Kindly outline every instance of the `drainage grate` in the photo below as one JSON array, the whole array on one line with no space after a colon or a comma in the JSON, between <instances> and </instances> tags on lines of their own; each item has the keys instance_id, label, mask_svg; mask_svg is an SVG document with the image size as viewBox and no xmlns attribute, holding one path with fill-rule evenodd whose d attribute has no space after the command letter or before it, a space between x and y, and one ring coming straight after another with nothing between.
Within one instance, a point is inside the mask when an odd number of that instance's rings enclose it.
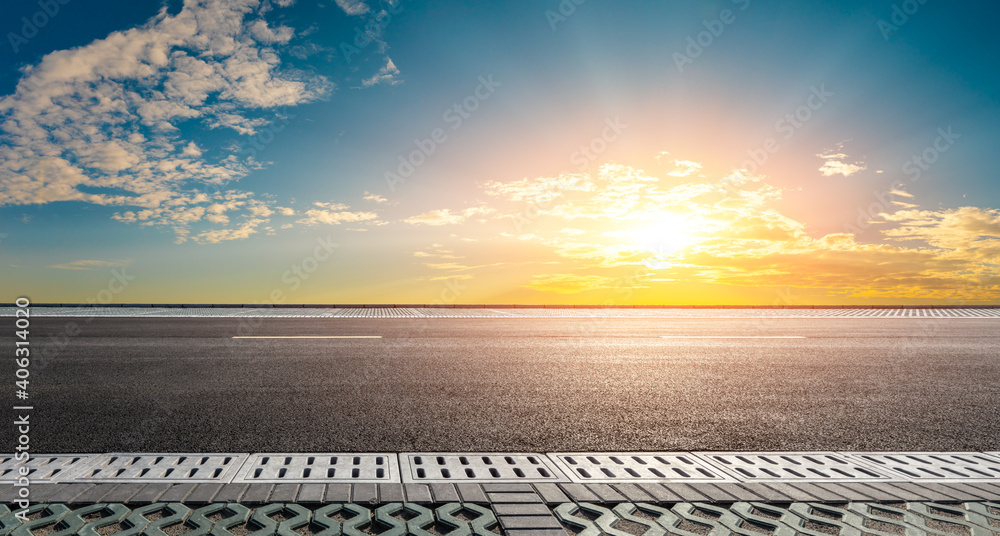
<instances>
[{"instance_id":1,"label":"drainage grate","mask_svg":"<svg viewBox=\"0 0 1000 536\"><path fill-rule=\"evenodd\" d=\"M326 482L380 483L387 482L398 482L398 466L394 455L373 453L359 454L330 453L324 454L274 454L253 454L237 475L233 482L259 482L268 483L321 481Z\"/></svg>"},{"instance_id":2,"label":"drainage grate","mask_svg":"<svg viewBox=\"0 0 1000 536\"><path fill-rule=\"evenodd\" d=\"M117 453L95 456L89 462L74 472L71 478L77 482L229 482L248 454L205 454L201 453L183 454L125 454Z\"/></svg>"},{"instance_id":3,"label":"drainage grate","mask_svg":"<svg viewBox=\"0 0 1000 536\"><path fill-rule=\"evenodd\" d=\"M31 455L27 461L19 461L12 455L6 455L0 456L0 483L13 483L20 477L27 476L31 483L49 483L57 481L86 463L93 456L86 454L79 454L75 455ZM21 467L27 467L27 474L21 474Z\"/></svg>"},{"instance_id":4,"label":"drainage grate","mask_svg":"<svg viewBox=\"0 0 1000 536\"><path fill-rule=\"evenodd\" d=\"M452 453L400 453L400 468L404 483L469 481L484 482L525 482L566 481L565 477L546 456L538 454Z\"/></svg>"},{"instance_id":5,"label":"drainage grate","mask_svg":"<svg viewBox=\"0 0 1000 536\"><path fill-rule=\"evenodd\" d=\"M689 482L707 482L732 480L723 473L708 466L691 454L673 453L559 453L549 455L574 482L611 482L634 481Z\"/></svg>"},{"instance_id":6,"label":"drainage grate","mask_svg":"<svg viewBox=\"0 0 1000 536\"><path fill-rule=\"evenodd\" d=\"M784 481L788 480L811 481L873 481L890 479L889 475L872 469L868 464L860 463L846 455L830 452L793 452L741 453L731 452L729 453L697 453L698 456L741 481Z\"/></svg>"},{"instance_id":7,"label":"drainage grate","mask_svg":"<svg viewBox=\"0 0 1000 536\"><path fill-rule=\"evenodd\" d=\"M995 480L1000 478L1000 459L987 455L973 452L939 453L901 452L897 453L849 453L850 457L902 479L923 481L934 480L939 481L962 480Z\"/></svg>"}]
</instances>

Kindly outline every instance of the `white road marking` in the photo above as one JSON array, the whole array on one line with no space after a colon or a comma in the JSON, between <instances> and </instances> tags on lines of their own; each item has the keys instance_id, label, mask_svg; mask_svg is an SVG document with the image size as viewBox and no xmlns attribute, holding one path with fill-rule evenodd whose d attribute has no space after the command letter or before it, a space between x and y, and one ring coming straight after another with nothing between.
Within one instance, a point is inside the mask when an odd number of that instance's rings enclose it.
<instances>
[{"instance_id":1,"label":"white road marking","mask_svg":"<svg viewBox=\"0 0 1000 536\"><path fill-rule=\"evenodd\" d=\"M383 336L234 336L233 339L381 339Z\"/></svg>"},{"instance_id":2,"label":"white road marking","mask_svg":"<svg viewBox=\"0 0 1000 536\"><path fill-rule=\"evenodd\" d=\"M661 336L661 338L672 339L805 339L808 337L802 336Z\"/></svg>"}]
</instances>

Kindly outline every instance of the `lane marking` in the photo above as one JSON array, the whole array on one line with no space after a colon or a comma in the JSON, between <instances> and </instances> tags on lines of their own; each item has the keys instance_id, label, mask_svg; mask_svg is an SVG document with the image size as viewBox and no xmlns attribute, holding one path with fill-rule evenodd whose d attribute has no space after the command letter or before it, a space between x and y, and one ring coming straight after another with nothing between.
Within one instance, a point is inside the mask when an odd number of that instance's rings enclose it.
<instances>
[{"instance_id":1,"label":"lane marking","mask_svg":"<svg viewBox=\"0 0 1000 536\"><path fill-rule=\"evenodd\" d=\"M381 339L383 336L234 336L233 339Z\"/></svg>"},{"instance_id":2,"label":"lane marking","mask_svg":"<svg viewBox=\"0 0 1000 536\"><path fill-rule=\"evenodd\" d=\"M802 336L661 336L661 338L673 339L805 339L808 337Z\"/></svg>"}]
</instances>

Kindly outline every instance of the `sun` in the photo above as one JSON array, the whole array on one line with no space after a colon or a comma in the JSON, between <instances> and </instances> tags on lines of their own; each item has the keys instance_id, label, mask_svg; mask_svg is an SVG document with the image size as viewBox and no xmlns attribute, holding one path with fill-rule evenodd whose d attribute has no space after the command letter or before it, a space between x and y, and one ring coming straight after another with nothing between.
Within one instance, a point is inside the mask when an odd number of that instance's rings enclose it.
<instances>
[{"instance_id":1,"label":"sun","mask_svg":"<svg viewBox=\"0 0 1000 536\"><path fill-rule=\"evenodd\" d=\"M651 267L668 267L681 254L683 250L694 244L693 230L693 223L686 217L671 213L664 213L644 222L642 226L623 231L620 235L628 240L638 251L649 255L645 263Z\"/></svg>"}]
</instances>

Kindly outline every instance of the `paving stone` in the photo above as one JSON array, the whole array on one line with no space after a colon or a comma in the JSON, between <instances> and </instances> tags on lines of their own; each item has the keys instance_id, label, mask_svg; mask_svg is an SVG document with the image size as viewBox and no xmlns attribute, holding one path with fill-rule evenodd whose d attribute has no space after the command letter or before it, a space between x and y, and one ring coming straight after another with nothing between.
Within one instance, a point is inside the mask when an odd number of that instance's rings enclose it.
<instances>
[{"instance_id":1,"label":"paving stone","mask_svg":"<svg viewBox=\"0 0 1000 536\"><path fill-rule=\"evenodd\" d=\"M443 483L433 483L429 485L433 500L436 503L458 502L460 499L457 490L453 484Z\"/></svg>"},{"instance_id":2,"label":"paving stone","mask_svg":"<svg viewBox=\"0 0 1000 536\"><path fill-rule=\"evenodd\" d=\"M769 483L750 482L752 483L741 483L740 486L746 489L750 492L760 497L765 502L795 502L794 498L776 489Z\"/></svg>"},{"instance_id":3,"label":"paving stone","mask_svg":"<svg viewBox=\"0 0 1000 536\"><path fill-rule=\"evenodd\" d=\"M682 502L705 501L708 497L704 494L693 488L688 484L680 483L663 483L662 486L668 490L682 498Z\"/></svg>"},{"instance_id":4,"label":"paving stone","mask_svg":"<svg viewBox=\"0 0 1000 536\"><path fill-rule=\"evenodd\" d=\"M294 483L285 483L283 484L275 484L267 501L271 503L286 502L294 502L297 496L300 484Z\"/></svg>"},{"instance_id":5,"label":"paving stone","mask_svg":"<svg viewBox=\"0 0 1000 536\"><path fill-rule=\"evenodd\" d=\"M609 484L587 484L587 488L597 496L600 503L614 503L627 502L626 497L619 493Z\"/></svg>"},{"instance_id":6,"label":"paving stone","mask_svg":"<svg viewBox=\"0 0 1000 536\"><path fill-rule=\"evenodd\" d=\"M224 484L220 491L215 496L213 500L216 502L225 503L239 503L248 490L251 484L241 483L230 483L228 484Z\"/></svg>"},{"instance_id":7,"label":"paving stone","mask_svg":"<svg viewBox=\"0 0 1000 536\"><path fill-rule=\"evenodd\" d=\"M208 504L212 503L215 496L222 488L223 484L217 483L200 483L195 487L185 500L186 503L193 504Z\"/></svg>"},{"instance_id":8,"label":"paving stone","mask_svg":"<svg viewBox=\"0 0 1000 536\"><path fill-rule=\"evenodd\" d=\"M1000 501L1000 490L990 490L985 488L977 483L959 483L949 482L941 486L954 491L959 498L963 501L985 500L994 501Z\"/></svg>"},{"instance_id":9,"label":"paving stone","mask_svg":"<svg viewBox=\"0 0 1000 536\"><path fill-rule=\"evenodd\" d=\"M859 483L831 483L826 486L836 491L845 490L842 494L853 501L897 501L901 499L883 488L871 486Z\"/></svg>"},{"instance_id":10,"label":"paving stone","mask_svg":"<svg viewBox=\"0 0 1000 536\"><path fill-rule=\"evenodd\" d=\"M489 504L489 500L484 492L485 485L481 485L473 483L458 483L456 487L462 502L478 504ZM528 487L528 491L534 491L529 485Z\"/></svg>"},{"instance_id":11,"label":"paving stone","mask_svg":"<svg viewBox=\"0 0 1000 536\"><path fill-rule=\"evenodd\" d=\"M754 493L741 484L725 482L719 482L706 485L713 486L730 495L731 495L739 501L760 501L764 498Z\"/></svg>"},{"instance_id":12,"label":"paving stone","mask_svg":"<svg viewBox=\"0 0 1000 536\"><path fill-rule=\"evenodd\" d=\"M495 513L499 516L528 515L551 515L549 508L543 504L539 503L520 503L516 504L504 503L499 503L492 506Z\"/></svg>"},{"instance_id":13,"label":"paving stone","mask_svg":"<svg viewBox=\"0 0 1000 536\"><path fill-rule=\"evenodd\" d=\"M166 483L153 483L151 484L147 484L131 498L130 502L134 504L150 504L156 502L158 498L170 488L172 484Z\"/></svg>"},{"instance_id":14,"label":"paving stone","mask_svg":"<svg viewBox=\"0 0 1000 536\"><path fill-rule=\"evenodd\" d=\"M266 483L257 483L251 484L243 494L240 500L244 503L255 504L262 504L267 503L271 494L274 484Z\"/></svg>"},{"instance_id":15,"label":"paving stone","mask_svg":"<svg viewBox=\"0 0 1000 536\"><path fill-rule=\"evenodd\" d=\"M350 484L338 483L327 484L325 489L324 502L329 503L347 503L351 502L352 487Z\"/></svg>"},{"instance_id":16,"label":"paving stone","mask_svg":"<svg viewBox=\"0 0 1000 536\"><path fill-rule=\"evenodd\" d=\"M41 483L39 484L33 484L30 489L32 503L50 502L48 498L60 491L67 485L65 484Z\"/></svg>"},{"instance_id":17,"label":"paving stone","mask_svg":"<svg viewBox=\"0 0 1000 536\"><path fill-rule=\"evenodd\" d=\"M492 503L541 503L541 498L535 493L488 493L487 496Z\"/></svg>"},{"instance_id":18,"label":"paving stone","mask_svg":"<svg viewBox=\"0 0 1000 536\"><path fill-rule=\"evenodd\" d=\"M711 502L726 503L735 502L739 500L737 497L729 493L714 485L705 483L691 483L685 484L707 498Z\"/></svg>"},{"instance_id":19,"label":"paving stone","mask_svg":"<svg viewBox=\"0 0 1000 536\"><path fill-rule=\"evenodd\" d=\"M551 483L539 483L534 486L539 495L546 504L558 504L571 501L570 500L563 491L559 488L557 484Z\"/></svg>"},{"instance_id":20,"label":"paving stone","mask_svg":"<svg viewBox=\"0 0 1000 536\"><path fill-rule=\"evenodd\" d=\"M572 501L579 502L594 502L599 501L599 497L582 484L570 484L559 484L559 487L569 496Z\"/></svg>"},{"instance_id":21,"label":"paving stone","mask_svg":"<svg viewBox=\"0 0 1000 536\"><path fill-rule=\"evenodd\" d=\"M804 482L797 482L787 485L800 489L816 498L816 501L838 503L849 502L849 499L842 494L831 490L828 484L821 485Z\"/></svg>"},{"instance_id":22,"label":"paving stone","mask_svg":"<svg viewBox=\"0 0 1000 536\"><path fill-rule=\"evenodd\" d=\"M623 484L613 484L612 487L629 501L634 502L649 502L652 497L636 484L632 483L625 483Z\"/></svg>"},{"instance_id":23,"label":"paving stone","mask_svg":"<svg viewBox=\"0 0 1000 536\"><path fill-rule=\"evenodd\" d=\"M378 495L380 503L389 503L404 502L404 497L402 485L397 483L388 483L386 484L378 484Z\"/></svg>"},{"instance_id":24,"label":"paving stone","mask_svg":"<svg viewBox=\"0 0 1000 536\"><path fill-rule=\"evenodd\" d=\"M323 502L326 485L318 483L305 483L300 486L295 503L319 503Z\"/></svg>"},{"instance_id":25,"label":"paving stone","mask_svg":"<svg viewBox=\"0 0 1000 536\"><path fill-rule=\"evenodd\" d=\"M909 492L914 499L907 499L910 500L933 501L935 502L960 500L962 494L956 491L934 483L923 483L919 484L906 482L895 482L890 485L901 490Z\"/></svg>"},{"instance_id":26,"label":"paving stone","mask_svg":"<svg viewBox=\"0 0 1000 536\"><path fill-rule=\"evenodd\" d=\"M161 502L183 502L191 491L195 488L196 484L190 483L184 484L174 484L157 499Z\"/></svg>"},{"instance_id":27,"label":"paving stone","mask_svg":"<svg viewBox=\"0 0 1000 536\"><path fill-rule=\"evenodd\" d=\"M679 502L683 500L680 496L676 494L662 485L657 483L640 483L636 485L654 498L652 502L662 503Z\"/></svg>"},{"instance_id":28,"label":"paving stone","mask_svg":"<svg viewBox=\"0 0 1000 536\"><path fill-rule=\"evenodd\" d=\"M422 484L403 484L404 494L407 502L418 504L429 504L433 502L431 496L429 486Z\"/></svg>"},{"instance_id":29,"label":"paving stone","mask_svg":"<svg viewBox=\"0 0 1000 536\"><path fill-rule=\"evenodd\" d=\"M85 493L90 489L94 487L94 484L88 483L76 483L65 485L56 493L46 499L51 503L57 503L74 504L74 499L79 496Z\"/></svg>"},{"instance_id":30,"label":"paving stone","mask_svg":"<svg viewBox=\"0 0 1000 536\"><path fill-rule=\"evenodd\" d=\"M499 523L504 530L522 529L562 529L562 526L555 517L550 514L549 515L531 516L498 516Z\"/></svg>"},{"instance_id":31,"label":"paving stone","mask_svg":"<svg viewBox=\"0 0 1000 536\"><path fill-rule=\"evenodd\" d=\"M127 503L131 497L140 491L145 484L127 483L123 484L113 485L115 487L99 497L101 502L114 503Z\"/></svg>"},{"instance_id":32,"label":"paving stone","mask_svg":"<svg viewBox=\"0 0 1000 536\"><path fill-rule=\"evenodd\" d=\"M374 504L378 502L377 484L353 484L352 498L352 502L362 504Z\"/></svg>"}]
</instances>

